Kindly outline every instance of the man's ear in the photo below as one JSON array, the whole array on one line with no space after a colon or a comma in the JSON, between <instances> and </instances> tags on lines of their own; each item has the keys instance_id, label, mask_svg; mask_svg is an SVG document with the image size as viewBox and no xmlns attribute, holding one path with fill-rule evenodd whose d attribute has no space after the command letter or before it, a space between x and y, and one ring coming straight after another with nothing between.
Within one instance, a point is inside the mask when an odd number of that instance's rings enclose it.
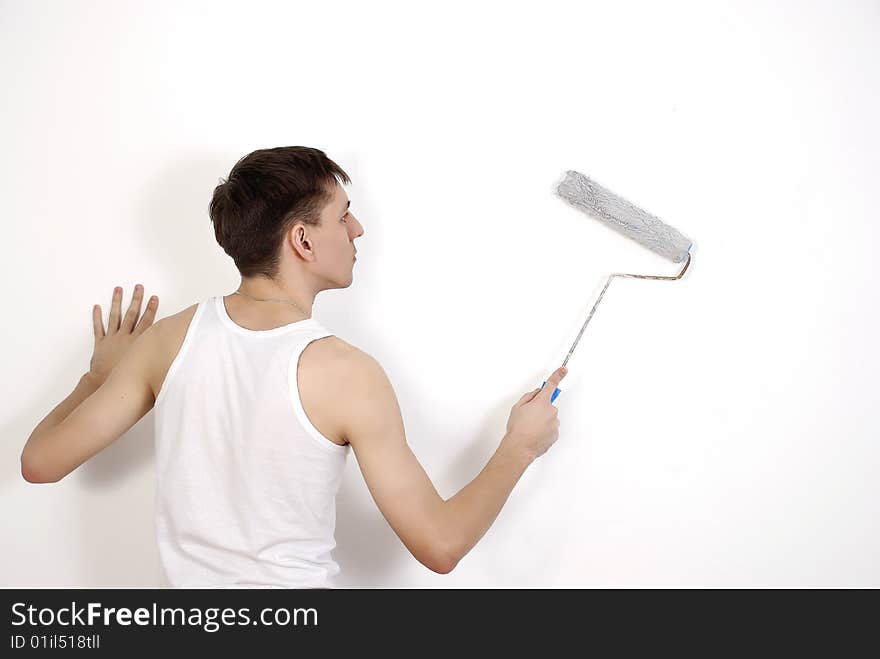
<instances>
[{"instance_id":1,"label":"man's ear","mask_svg":"<svg viewBox=\"0 0 880 659\"><path fill-rule=\"evenodd\" d=\"M292 243L292 248L301 256L307 260L314 258L313 250L313 246L309 238L305 226L300 224L296 224L289 235Z\"/></svg>"}]
</instances>

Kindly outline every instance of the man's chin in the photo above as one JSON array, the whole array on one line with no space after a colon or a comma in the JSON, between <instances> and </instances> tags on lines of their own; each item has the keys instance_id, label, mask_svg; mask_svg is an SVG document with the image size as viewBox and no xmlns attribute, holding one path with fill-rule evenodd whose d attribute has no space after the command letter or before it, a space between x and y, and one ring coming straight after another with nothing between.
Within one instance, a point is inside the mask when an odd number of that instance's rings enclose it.
<instances>
[{"instance_id":1,"label":"man's chin","mask_svg":"<svg viewBox=\"0 0 880 659\"><path fill-rule=\"evenodd\" d=\"M354 276L353 278L353 273L350 273L348 277L342 281L338 282L335 288L348 288L353 282Z\"/></svg>"}]
</instances>

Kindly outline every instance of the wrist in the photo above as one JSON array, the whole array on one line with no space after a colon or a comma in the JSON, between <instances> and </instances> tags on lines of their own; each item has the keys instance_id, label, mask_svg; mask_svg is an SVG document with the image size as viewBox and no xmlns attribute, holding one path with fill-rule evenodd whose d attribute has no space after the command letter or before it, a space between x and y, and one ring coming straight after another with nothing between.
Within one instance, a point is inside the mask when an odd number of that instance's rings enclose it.
<instances>
[{"instance_id":1,"label":"wrist","mask_svg":"<svg viewBox=\"0 0 880 659\"><path fill-rule=\"evenodd\" d=\"M530 465L536 458L528 449L525 442L509 434L505 434L501 442L499 450L508 453L512 459L521 464L524 469Z\"/></svg>"}]
</instances>

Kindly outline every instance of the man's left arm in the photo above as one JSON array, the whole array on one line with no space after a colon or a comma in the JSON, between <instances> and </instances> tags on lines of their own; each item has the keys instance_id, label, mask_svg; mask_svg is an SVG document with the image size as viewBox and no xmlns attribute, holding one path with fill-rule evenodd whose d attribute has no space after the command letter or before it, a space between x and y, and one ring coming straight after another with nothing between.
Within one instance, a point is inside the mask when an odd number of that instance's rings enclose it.
<instances>
[{"instance_id":1,"label":"man's left arm","mask_svg":"<svg viewBox=\"0 0 880 659\"><path fill-rule=\"evenodd\" d=\"M150 371L154 357L155 332L150 331L158 302L155 297L150 301L140 323L134 326L139 314L142 289L137 288L130 309L120 324L121 288L114 293L108 329L104 334L99 305L94 312L96 344L90 372L82 376L73 392L50 412L33 431L21 454L21 469L24 479L36 483L57 482L122 435L153 407L154 398L150 383Z\"/></svg>"}]
</instances>

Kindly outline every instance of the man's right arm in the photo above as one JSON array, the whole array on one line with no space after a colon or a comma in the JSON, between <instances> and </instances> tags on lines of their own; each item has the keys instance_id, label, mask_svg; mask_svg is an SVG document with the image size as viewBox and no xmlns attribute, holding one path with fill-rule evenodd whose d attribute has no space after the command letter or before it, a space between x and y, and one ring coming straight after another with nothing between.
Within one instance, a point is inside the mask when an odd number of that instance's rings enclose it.
<instances>
[{"instance_id":1,"label":"man's right arm","mask_svg":"<svg viewBox=\"0 0 880 659\"><path fill-rule=\"evenodd\" d=\"M516 443L502 439L497 450L478 476L449 500L442 499L406 441L404 426L396 394L384 370L374 358L355 348L347 354L342 395L343 435L352 447L371 495L385 518L406 547L418 561L433 571L443 574L450 572L481 538L495 520L513 488L532 460Z\"/></svg>"}]
</instances>

